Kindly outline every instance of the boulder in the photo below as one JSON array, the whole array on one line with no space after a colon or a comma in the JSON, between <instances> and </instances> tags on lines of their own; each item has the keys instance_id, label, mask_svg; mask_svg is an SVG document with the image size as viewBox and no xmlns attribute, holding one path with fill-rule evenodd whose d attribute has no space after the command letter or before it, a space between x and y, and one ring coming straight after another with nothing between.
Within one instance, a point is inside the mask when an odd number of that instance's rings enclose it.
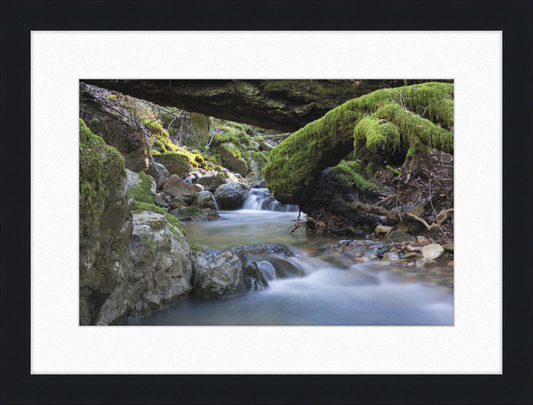
<instances>
[{"instance_id":1,"label":"boulder","mask_svg":"<svg viewBox=\"0 0 533 405\"><path fill-rule=\"evenodd\" d=\"M424 257L430 259L435 260L441 256L444 252L444 250L441 245L440 245L436 243L432 243L422 248L421 252Z\"/></svg>"},{"instance_id":2,"label":"boulder","mask_svg":"<svg viewBox=\"0 0 533 405\"><path fill-rule=\"evenodd\" d=\"M145 139L141 130L130 126L122 120L118 119L112 114L102 109L100 105L89 98L80 98L80 107L89 112L94 118L88 119L90 131L101 138L109 145L117 149L123 156L125 160L125 167L130 170L137 173L147 171L149 164L149 152L150 148Z\"/></svg>"},{"instance_id":3,"label":"boulder","mask_svg":"<svg viewBox=\"0 0 533 405\"><path fill-rule=\"evenodd\" d=\"M225 162L225 166L231 170L237 172L245 177L248 171L248 166L245 160L241 156L242 152L237 146L232 143L222 143L218 148L219 153Z\"/></svg>"},{"instance_id":4,"label":"boulder","mask_svg":"<svg viewBox=\"0 0 533 405\"><path fill-rule=\"evenodd\" d=\"M149 167L147 173L148 174L153 177L156 183L157 188L161 188L165 179L171 176L170 175L170 174L166 167L159 163L154 162L150 162Z\"/></svg>"},{"instance_id":5,"label":"boulder","mask_svg":"<svg viewBox=\"0 0 533 405\"><path fill-rule=\"evenodd\" d=\"M229 183L234 182L238 182L235 176L230 173L226 172L217 172L208 174L201 177L196 183L205 187L204 188L214 193L220 185Z\"/></svg>"},{"instance_id":6,"label":"boulder","mask_svg":"<svg viewBox=\"0 0 533 405\"><path fill-rule=\"evenodd\" d=\"M125 262L126 251L133 227L132 217L130 212L135 199L127 197L128 180L123 156L114 148L107 145L102 138L93 134L80 119L80 161L79 235L79 325L95 324L102 306L118 285L119 281L118 277Z\"/></svg>"},{"instance_id":7,"label":"boulder","mask_svg":"<svg viewBox=\"0 0 533 405\"><path fill-rule=\"evenodd\" d=\"M181 178L185 178L192 169L190 158L186 154L177 152L178 153L165 153L153 156L154 161L165 166L168 171L171 175L174 174Z\"/></svg>"},{"instance_id":8,"label":"boulder","mask_svg":"<svg viewBox=\"0 0 533 405\"><path fill-rule=\"evenodd\" d=\"M241 208L244 203L247 194L250 188L247 183L230 183L228 184L224 184L218 187L215 193L215 197L221 208L222 209L236 209Z\"/></svg>"},{"instance_id":9,"label":"boulder","mask_svg":"<svg viewBox=\"0 0 533 405\"><path fill-rule=\"evenodd\" d=\"M127 178L127 183L126 185L129 192L133 192L135 185L144 186L143 181L149 183L149 190L145 190L153 195L156 193L156 183L149 177L143 174L135 173L126 168Z\"/></svg>"},{"instance_id":10,"label":"boulder","mask_svg":"<svg viewBox=\"0 0 533 405\"><path fill-rule=\"evenodd\" d=\"M129 315L141 315L156 309L160 309L164 304L171 304L190 294L192 287L192 263L190 257L190 250L181 229L177 222L171 223L165 215L147 211L133 215L133 231L127 250L127 256L121 271L117 273L117 285L102 306L96 322L97 325L108 325L117 323Z\"/></svg>"},{"instance_id":11,"label":"boulder","mask_svg":"<svg viewBox=\"0 0 533 405\"><path fill-rule=\"evenodd\" d=\"M212 193L208 191L201 191L193 196L192 204L198 207L199 208L205 208L216 209L216 206L214 197Z\"/></svg>"},{"instance_id":12,"label":"boulder","mask_svg":"<svg viewBox=\"0 0 533 405\"><path fill-rule=\"evenodd\" d=\"M172 198L185 196L194 194L192 187L187 183L183 180L176 176L172 176L166 179L165 179L161 188L165 193L170 195Z\"/></svg>"},{"instance_id":13,"label":"boulder","mask_svg":"<svg viewBox=\"0 0 533 405\"><path fill-rule=\"evenodd\" d=\"M268 284L257 264L247 256L245 250L241 247L235 247L224 251L205 248L200 252L198 252L194 260L193 283L193 294L199 296L215 298L244 293L248 291L259 290L266 288Z\"/></svg>"}]
</instances>

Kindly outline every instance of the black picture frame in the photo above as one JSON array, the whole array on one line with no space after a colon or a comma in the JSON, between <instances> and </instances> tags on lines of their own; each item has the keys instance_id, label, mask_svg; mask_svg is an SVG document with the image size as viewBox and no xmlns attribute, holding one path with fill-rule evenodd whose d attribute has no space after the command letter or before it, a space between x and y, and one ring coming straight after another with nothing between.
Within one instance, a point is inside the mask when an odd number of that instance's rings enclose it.
<instances>
[{"instance_id":1,"label":"black picture frame","mask_svg":"<svg viewBox=\"0 0 533 405\"><path fill-rule=\"evenodd\" d=\"M348 403L401 403L532 404L532 255L532 101L532 3L528 1L496 1L480 2L458 1L436 2L399 1L381 2L275 2L203 1L178 2L162 1L145 2L39 1L1 1L1 336L1 404L90 404L225 403ZM30 31L35 30L155 30L503 30L503 131L503 315L503 375L147 375L30 375L30 272L31 258L30 195Z\"/></svg>"}]
</instances>

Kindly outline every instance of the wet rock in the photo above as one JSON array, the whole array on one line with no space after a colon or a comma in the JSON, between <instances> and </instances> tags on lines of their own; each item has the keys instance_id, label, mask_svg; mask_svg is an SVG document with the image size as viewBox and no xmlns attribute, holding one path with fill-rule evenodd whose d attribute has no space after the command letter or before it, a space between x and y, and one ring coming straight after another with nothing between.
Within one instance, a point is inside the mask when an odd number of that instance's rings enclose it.
<instances>
[{"instance_id":1,"label":"wet rock","mask_svg":"<svg viewBox=\"0 0 533 405\"><path fill-rule=\"evenodd\" d=\"M396 230L396 231L390 233L386 240L386 242L400 242L411 241L415 241L415 239L410 235L405 232L400 230Z\"/></svg>"},{"instance_id":2,"label":"wet rock","mask_svg":"<svg viewBox=\"0 0 533 405\"><path fill-rule=\"evenodd\" d=\"M246 195L250 187L245 183L230 183L228 184L224 184L218 187L215 193L215 197L217 201L222 209L237 209L242 207L246 198Z\"/></svg>"},{"instance_id":3,"label":"wet rock","mask_svg":"<svg viewBox=\"0 0 533 405\"><path fill-rule=\"evenodd\" d=\"M286 278L303 277L305 274L304 270L295 263L290 260L291 259L282 255L278 255L274 256L268 256L267 260L272 264L276 272L276 278Z\"/></svg>"},{"instance_id":4,"label":"wet rock","mask_svg":"<svg viewBox=\"0 0 533 405\"><path fill-rule=\"evenodd\" d=\"M440 257L444 252L444 250L439 244L433 243L422 248L421 252L424 257L430 259L435 260Z\"/></svg>"},{"instance_id":5,"label":"wet rock","mask_svg":"<svg viewBox=\"0 0 533 405\"><path fill-rule=\"evenodd\" d=\"M194 261L193 284L193 293L198 296L211 297L215 298L238 294L254 290L260 290L268 287L268 283L265 279L257 264L248 257L242 247L235 247L225 251L206 248L196 256Z\"/></svg>"},{"instance_id":6,"label":"wet rock","mask_svg":"<svg viewBox=\"0 0 533 405\"><path fill-rule=\"evenodd\" d=\"M251 188L266 188L267 186L267 184L263 176L264 175L257 175L248 180L248 184L249 184Z\"/></svg>"},{"instance_id":7,"label":"wet rock","mask_svg":"<svg viewBox=\"0 0 533 405\"><path fill-rule=\"evenodd\" d=\"M389 249L388 247L384 247L377 249L376 254L379 257L383 257L385 253L386 253L390 250Z\"/></svg>"},{"instance_id":8,"label":"wet rock","mask_svg":"<svg viewBox=\"0 0 533 405\"><path fill-rule=\"evenodd\" d=\"M413 246L409 245L405 247L406 250L410 252L420 252L422 249L422 247L418 246Z\"/></svg>"},{"instance_id":9,"label":"wet rock","mask_svg":"<svg viewBox=\"0 0 533 405\"><path fill-rule=\"evenodd\" d=\"M266 255L281 254L287 256L293 256L293 253L288 249L282 246L274 244L262 244L260 245L251 245L243 247L248 254L253 255Z\"/></svg>"},{"instance_id":10,"label":"wet rock","mask_svg":"<svg viewBox=\"0 0 533 405\"><path fill-rule=\"evenodd\" d=\"M400 261L400 258L398 253L393 252L389 252L385 254L384 253L383 260L385 261L394 262L392 263Z\"/></svg>"},{"instance_id":11,"label":"wet rock","mask_svg":"<svg viewBox=\"0 0 533 405\"><path fill-rule=\"evenodd\" d=\"M154 162L150 162L147 173L148 174L155 180L158 189L162 187L163 183L166 178L170 177L170 173L169 172L165 167L165 166L159 163Z\"/></svg>"}]
</instances>

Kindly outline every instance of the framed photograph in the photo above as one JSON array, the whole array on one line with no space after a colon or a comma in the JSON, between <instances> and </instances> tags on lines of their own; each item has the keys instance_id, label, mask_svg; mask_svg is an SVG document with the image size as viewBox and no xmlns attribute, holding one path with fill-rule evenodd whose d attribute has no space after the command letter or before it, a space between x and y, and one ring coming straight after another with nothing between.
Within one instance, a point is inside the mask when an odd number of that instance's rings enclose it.
<instances>
[{"instance_id":1,"label":"framed photograph","mask_svg":"<svg viewBox=\"0 0 533 405\"><path fill-rule=\"evenodd\" d=\"M531 4L495 2L490 10L477 3L391 3L163 2L3 3L2 8L2 365L2 403L272 403L454 403L465 402L526 403L531 400L531 307L531 221L531 20ZM160 284L207 295L256 290L237 297L171 302L174 296L156 285L142 291L130 278L107 290L94 287L103 264L79 247L87 240L81 219L88 217L89 228L99 189L89 185L88 204L80 206L86 178L95 179L94 166L79 170L97 147L80 141L80 129L90 140L111 138L111 118L146 137L146 166L170 168L167 178L150 175L156 189L149 196L150 209L140 205L143 176L120 196L132 211L130 230L139 241L168 234L196 255L187 282L170 281L177 256L166 257L159 243L144 244L145 252L122 256L113 238L96 242L117 255L117 274L127 270L126 260L144 262L151 253L158 262L150 279L169 274ZM205 107L207 97L185 107L159 102L138 84L144 81L158 94L194 81L237 81L261 92L263 103L286 102L284 89L272 89L284 79L311 92L326 80L354 88L353 101L387 89L392 102L372 99L370 110L361 112L376 130L362 129L345 152L293 160L294 154L328 149L307 147L306 124L320 121L327 111L310 120L301 110L298 124L289 123L254 110L244 100L227 102L217 112ZM344 201L362 218L383 216L380 223L348 222L334 212L306 205L317 193L326 198L316 182L290 194L305 160L313 162L301 177L319 177L325 168L340 165L336 179L349 175ZM393 136L411 133L384 112L389 104L416 120L416 134L422 139L427 120L433 131L423 150L401 144L402 162ZM211 273L202 278L198 261L223 260L240 261L248 276L219 287ZM392 244L375 231L395 232L402 214L425 228L437 223L441 234ZM216 212L227 220L189 222L193 196L209 189ZM232 188L249 185L236 204L199 179L220 174ZM145 159L119 145L99 153L104 164L114 150L125 158L124 173L149 173L137 167ZM413 169L404 164L411 148L441 164ZM412 92L438 88L448 94L420 108ZM282 149L291 167L290 180L272 171ZM324 236L323 243L302 243L304 222ZM191 167L183 173L164 158L183 154ZM442 117L446 110L430 110L436 102L453 106L452 122ZM425 266L427 245L436 245L443 250ZM255 175L265 169L268 186L251 187ZM364 91L362 86L386 79L389 85ZM194 118L206 118L205 142ZM195 192L173 194L182 181ZM275 251L265 251L264 243L278 243ZM413 183L411 194L396 185ZM364 195L364 181L377 186ZM167 135L156 135L155 122ZM78 270L86 252L85 271ZM365 146L369 154L355 156ZM316 129L312 139L320 144ZM243 245L242 252L228 250Z\"/></svg>"}]
</instances>

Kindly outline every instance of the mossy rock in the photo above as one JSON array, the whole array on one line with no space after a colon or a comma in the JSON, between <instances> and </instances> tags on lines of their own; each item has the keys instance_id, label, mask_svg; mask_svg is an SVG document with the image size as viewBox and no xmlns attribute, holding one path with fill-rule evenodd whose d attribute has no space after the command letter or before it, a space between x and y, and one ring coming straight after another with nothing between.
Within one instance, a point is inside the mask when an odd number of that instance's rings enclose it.
<instances>
[{"instance_id":1,"label":"mossy rock","mask_svg":"<svg viewBox=\"0 0 533 405\"><path fill-rule=\"evenodd\" d=\"M197 184L204 186L204 188L214 193L220 185L225 184L231 182L236 182L237 180L234 176L229 173L225 172L215 172L217 173L210 174L203 176L199 179L198 178Z\"/></svg>"},{"instance_id":2,"label":"mossy rock","mask_svg":"<svg viewBox=\"0 0 533 405\"><path fill-rule=\"evenodd\" d=\"M225 161L225 166L229 169L238 173L245 177L248 172L248 165L246 161L242 158L242 152L237 146L232 143L224 143L217 148L220 154Z\"/></svg>"},{"instance_id":3,"label":"mossy rock","mask_svg":"<svg viewBox=\"0 0 533 405\"><path fill-rule=\"evenodd\" d=\"M181 178L185 178L189 174L192 169L192 165L191 158L190 154L179 152L176 153L168 153L156 155L154 156L154 160L158 163L162 164L167 169L170 174L175 174Z\"/></svg>"},{"instance_id":4,"label":"mossy rock","mask_svg":"<svg viewBox=\"0 0 533 405\"><path fill-rule=\"evenodd\" d=\"M172 210L170 214L177 218L181 218L182 220L205 221L209 221L221 219L219 215L215 209L205 208L201 209L193 205L194 206L183 207Z\"/></svg>"},{"instance_id":5,"label":"mossy rock","mask_svg":"<svg viewBox=\"0 0 533 405\"><path fill-rule=\"evenodd\" d=\"M108 198L114 199L112 194L116 194L121 186L125 185L127 176L123 156L113 147L107 145L102 138L92 133L81 118L79 124L79 147L80 157L79 164L80 196L79 200L80 216L80 235L88 237L99 224L101 216L104 210L105 203Z\"/></svg>"}]
</instances>

